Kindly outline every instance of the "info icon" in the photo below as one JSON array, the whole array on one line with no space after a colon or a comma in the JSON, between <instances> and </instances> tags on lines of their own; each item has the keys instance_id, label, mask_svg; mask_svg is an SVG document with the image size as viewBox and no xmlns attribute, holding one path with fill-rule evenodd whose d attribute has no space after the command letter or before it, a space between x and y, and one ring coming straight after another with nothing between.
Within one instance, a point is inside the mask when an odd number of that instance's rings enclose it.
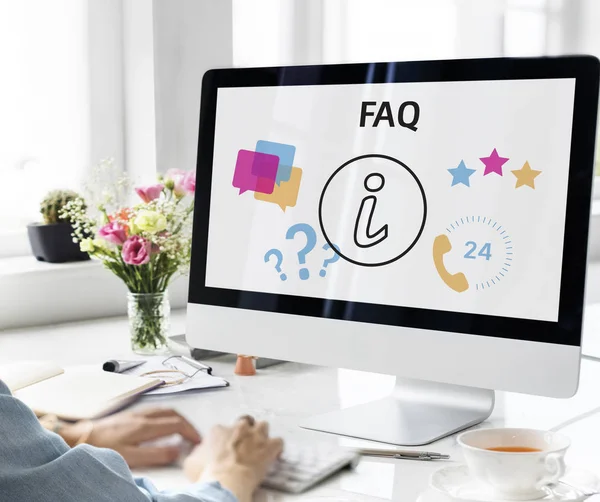
<instances>
[{"instance_id":1,"label":"info icon","mask_svg":"<svg viewBox=\"0 0 600 502\"><path fill-rule=\"evenodd\" d=\"M407 165L392 157L380 154L369 154L353 158L336 169L324 186L319 203L319 221L324 237L329 244L335 243L341 258L356 265L371 267L383 266L397 261L409 252L421 237L427 217L427 202L423 187L417 176Z\"/></svg>"}]
</instances>

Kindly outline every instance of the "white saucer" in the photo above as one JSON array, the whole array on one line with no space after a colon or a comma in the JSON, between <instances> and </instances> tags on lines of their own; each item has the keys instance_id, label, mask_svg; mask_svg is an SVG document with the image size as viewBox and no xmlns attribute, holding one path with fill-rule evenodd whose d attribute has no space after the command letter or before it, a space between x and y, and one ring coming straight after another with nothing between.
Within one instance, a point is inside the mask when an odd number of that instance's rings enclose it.
<instances>
[{"instance_id":1,"label":"white saucer","mask_svg":"<svg viewBox=\"0 0 600 502\"><path fill-rule=\"evenodd\" d=\"M496 497L490 490L479 482L470 477L468 469L466 465L461 465L457 466L448 466L437 471L431 476L430 483L431 487L454 500L458 500L462 502L511 502ZM580 491L564 484L560 484L552 489L548 489L548 495L535 500L538 502L547 502L551 501L560 502L579 502L588 498Z\"/></svg>"}]
</instances>

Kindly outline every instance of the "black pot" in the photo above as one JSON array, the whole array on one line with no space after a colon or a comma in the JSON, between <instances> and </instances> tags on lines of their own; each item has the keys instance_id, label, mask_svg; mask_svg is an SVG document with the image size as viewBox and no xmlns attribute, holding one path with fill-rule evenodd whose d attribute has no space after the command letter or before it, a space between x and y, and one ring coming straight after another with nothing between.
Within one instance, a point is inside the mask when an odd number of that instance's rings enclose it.
<instances>
[{"instance_id":1,"label":"black pot","mask_svg":"<svg viewBox=\"0 0 600 502\"><path fill-rule=\"evenodd\" d=\"M74 243L72 235L73 229L71 223L43 224L34 223L27 226L28 235L32 251L37 260L52 263L59 263L88 260L90 255L81 251L78 243Z\"/></svg>"}]
</instances>

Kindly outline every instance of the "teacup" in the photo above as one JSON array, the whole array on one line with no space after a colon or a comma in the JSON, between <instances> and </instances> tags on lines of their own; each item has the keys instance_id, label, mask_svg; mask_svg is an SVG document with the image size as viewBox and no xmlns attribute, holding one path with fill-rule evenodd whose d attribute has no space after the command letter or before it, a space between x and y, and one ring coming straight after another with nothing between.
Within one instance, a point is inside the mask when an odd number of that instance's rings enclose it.
<instances>
[{"instance_id":1,"label":"teacup","mask_svg":"<svg viewBox=\"0 0 600 502\"><path fill-rule=\"evenodd\" d=\"M471 476L491 488L494 495L507 500L533 500L548 495L544 488L559 481L565 472L564 456L570 445L570 440L564 435L552 432L530 429L506 428L497 428L493 429L481 429L465 432L458 437L458 442L462 448Z\"/></svg>"}]
</instances>

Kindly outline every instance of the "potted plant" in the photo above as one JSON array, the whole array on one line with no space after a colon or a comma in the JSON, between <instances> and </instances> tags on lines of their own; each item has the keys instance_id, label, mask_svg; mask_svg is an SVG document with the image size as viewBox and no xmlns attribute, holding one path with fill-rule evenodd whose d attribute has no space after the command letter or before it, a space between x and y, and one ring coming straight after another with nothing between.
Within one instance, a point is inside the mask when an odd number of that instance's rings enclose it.
<instances>
[{"instance_id":1,"label":"potted plant","mask_svg":"<svg viewBox=\"0 0 600 502\"><path fill-rule=\"evenodd\" d=\"M83 201L82 197L74 191L66 190L55 190L48 193L40 205L40 211L43 217L43 223L34 223L27 226L28 235L32 251L37 260L52 263L59 263L85 260L89 259L88 254L81 251L79 245L73 241L73 227L71 221L61 219L61 211L69 202L77 200Z\"/></svg>"}]
</instances>

